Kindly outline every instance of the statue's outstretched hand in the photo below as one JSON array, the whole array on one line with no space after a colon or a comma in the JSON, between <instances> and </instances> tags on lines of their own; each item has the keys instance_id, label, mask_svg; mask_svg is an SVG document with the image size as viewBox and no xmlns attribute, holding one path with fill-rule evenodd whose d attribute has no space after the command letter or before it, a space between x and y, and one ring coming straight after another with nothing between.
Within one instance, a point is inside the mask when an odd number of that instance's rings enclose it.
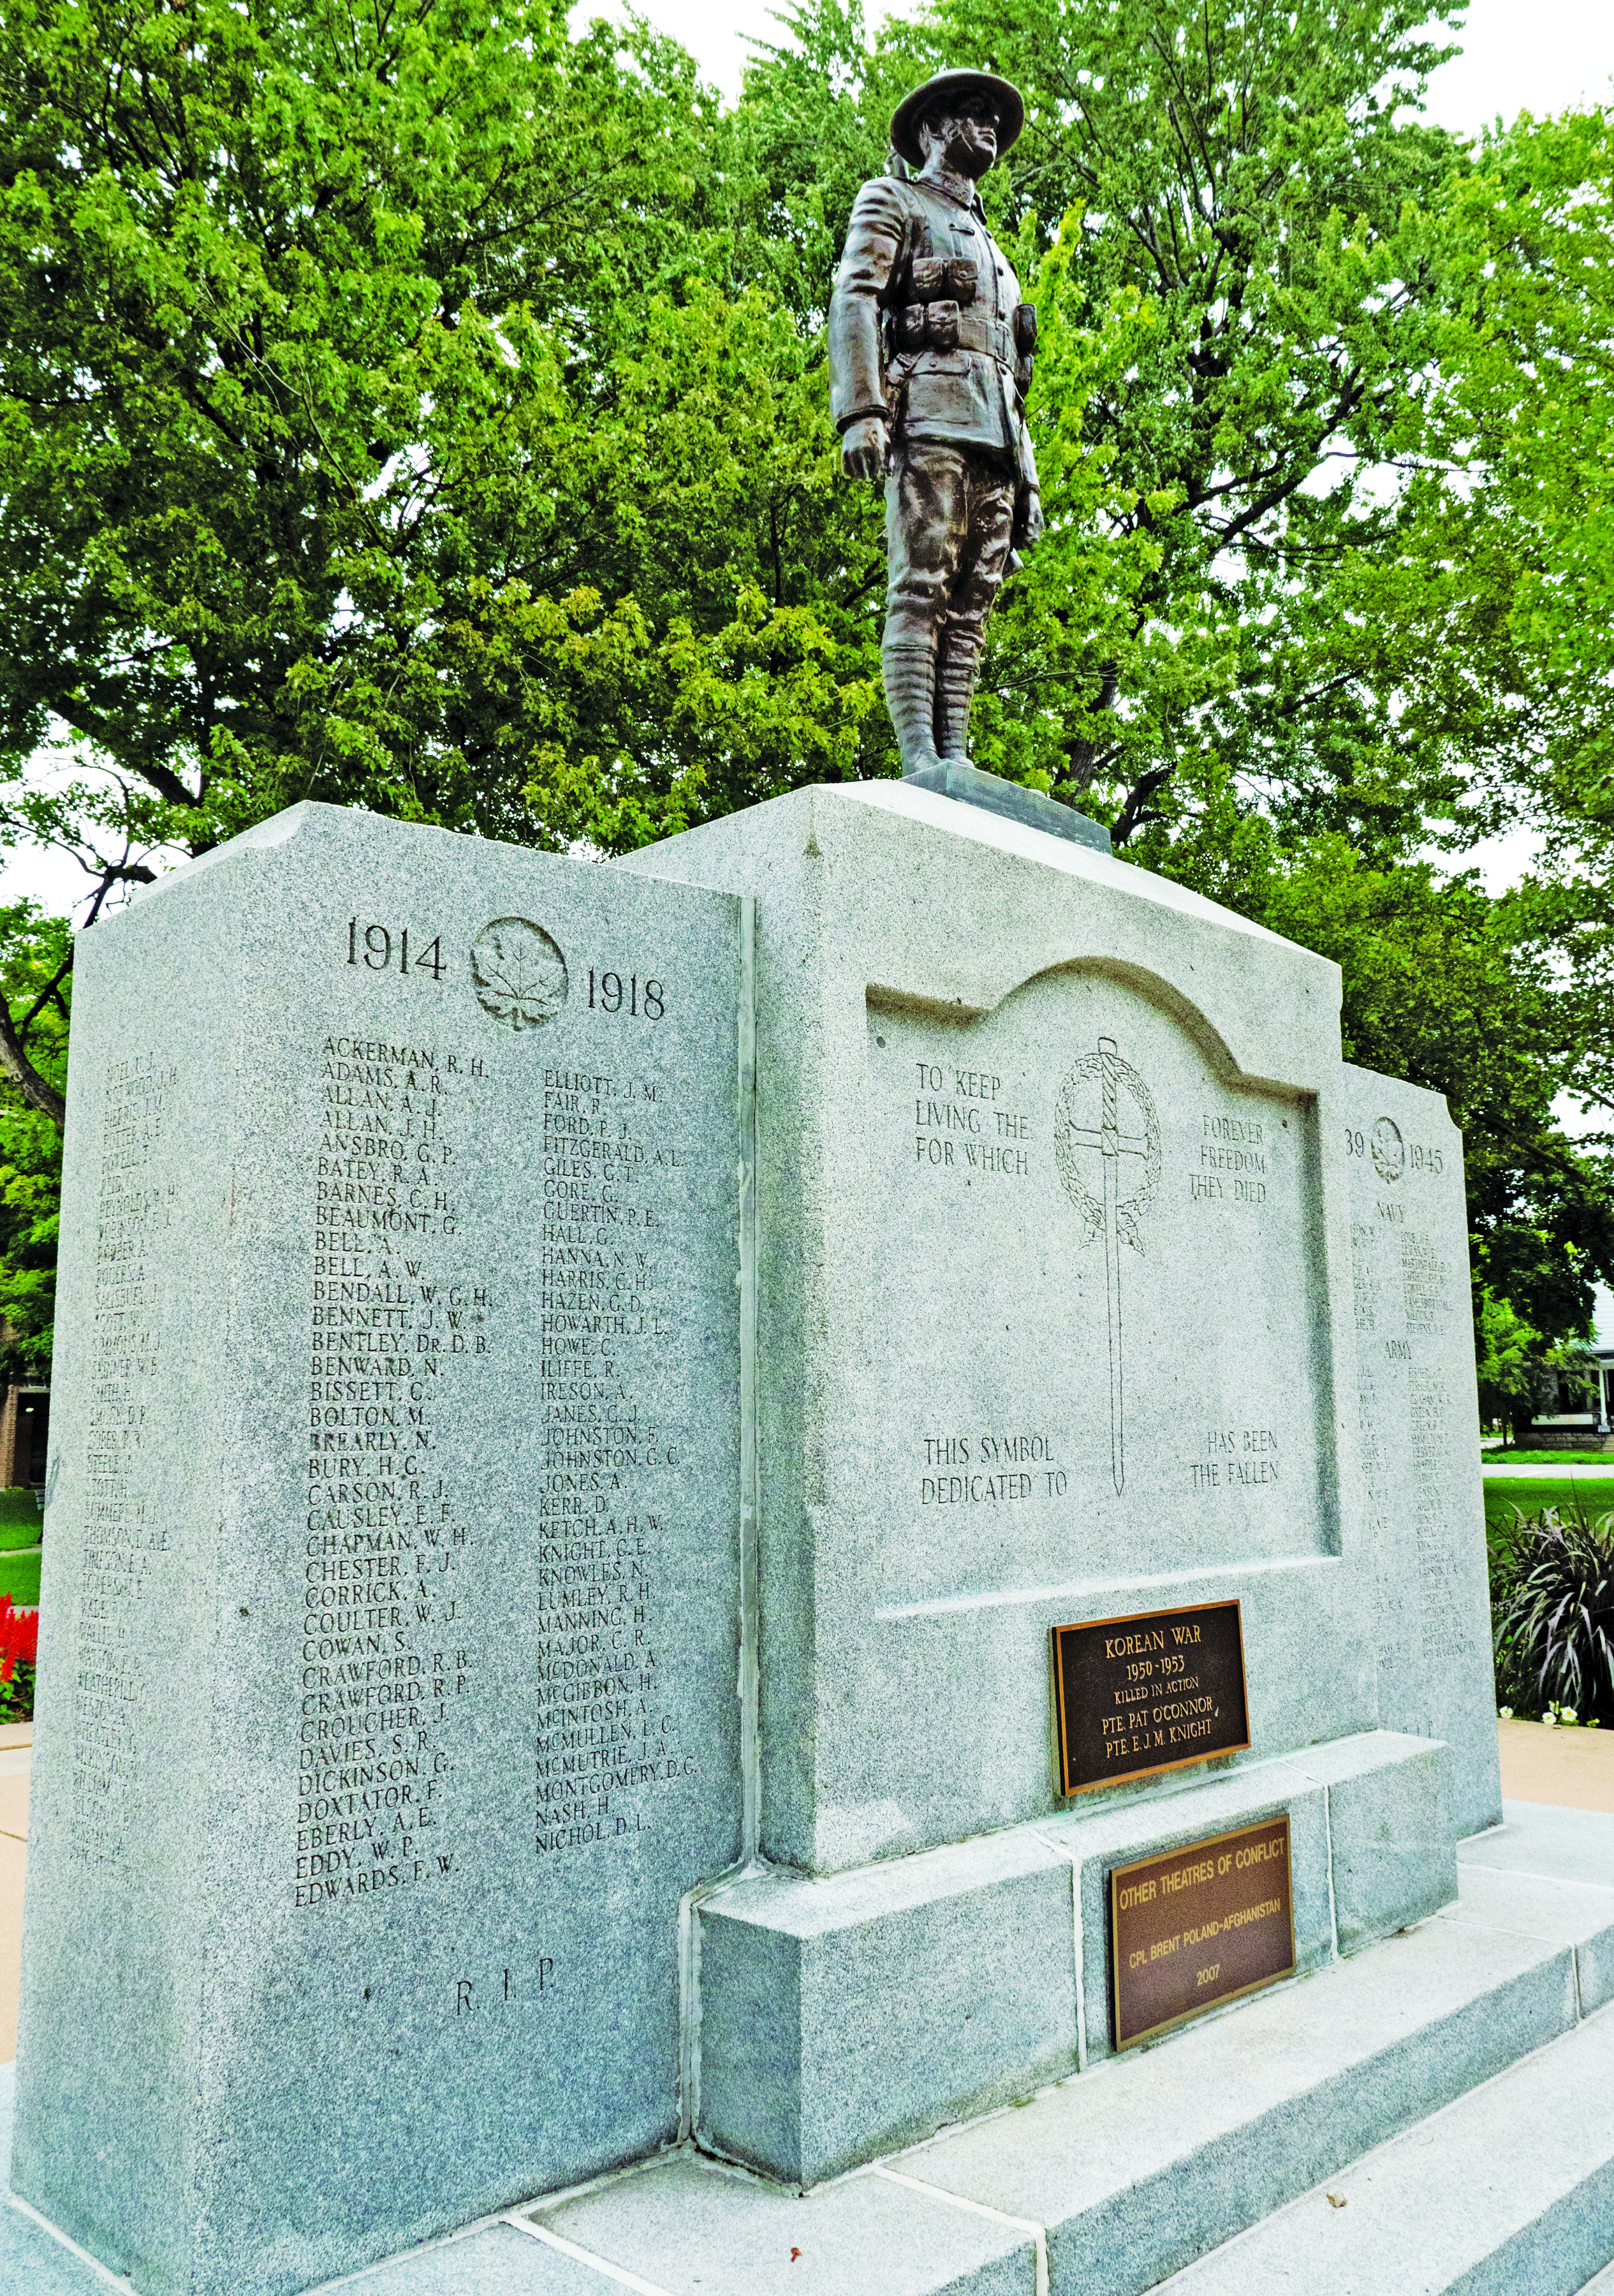
<instances>
[{"instance_id":1,"label":"statue's outstretched hand","mask_svg":"<svg viewBox=\"0 0 1614 2296\"><path fill-rule=\"evenodd\" d=\"M842 470L848 478L880 484L891 469L889 428L883 417L873 414L850 424L843 435L841 445Z\"/></svg>"}]
</instances>

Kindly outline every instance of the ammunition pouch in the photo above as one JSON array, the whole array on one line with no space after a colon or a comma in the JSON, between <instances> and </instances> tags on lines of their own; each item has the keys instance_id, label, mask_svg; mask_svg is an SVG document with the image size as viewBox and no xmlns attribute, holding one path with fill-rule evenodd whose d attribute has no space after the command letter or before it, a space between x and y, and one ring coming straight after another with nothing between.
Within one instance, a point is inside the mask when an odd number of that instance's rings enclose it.
<instances>
[{"instance_id":1,"label":"ammunition pouch","mask_svg":"<svg viewBox=\"0 0 1614 2296\"><path fill-rule=\"evenodd\" d=\"M1012 328L1001 319L963 309L954 299L938 299L926 303L909 303L893 312L892 340L895 353L961 348L985 353L1010 370L1016 365L1016 348Z\"/></svg>"},{"instance_id":2,"label":"ammunition pouch","mask_svg":"<svg viewBox=\"0 0 1614 2296\"><path fill-rule=\"evenodd\" d=\"M911 266L911 302L926 305L948 300L962 306L973 302L977 291L977 270L972 258L915 258Z\"/></svg>"},{"instance_id":3,"label":"ammunition pouch","mask_svg":"<svg viewBox=\"0 0 1614 2296\"><path fill-rule=\"evenodd\" d=\"M1037 316L1036 305L1021 303L1016 306L1012 316L1012 326L1015 349L1021 357L1028 358L1035 354L1037 339Z\"/></svg>"},{"instance_id":4,"label":"ammunition pouch","mask_svg":"<svg viewBox=\"0 0 1614 2296\"><path fill-rule=\"evenodd\" d=\"M916 257L910 266L909 299L893 311L892 344L897 353L924 348L949 349L958 348L965 339L961 332L962 315L976 299L978 281L975 262L970 258Z\"/></svg>"}]
</instances>

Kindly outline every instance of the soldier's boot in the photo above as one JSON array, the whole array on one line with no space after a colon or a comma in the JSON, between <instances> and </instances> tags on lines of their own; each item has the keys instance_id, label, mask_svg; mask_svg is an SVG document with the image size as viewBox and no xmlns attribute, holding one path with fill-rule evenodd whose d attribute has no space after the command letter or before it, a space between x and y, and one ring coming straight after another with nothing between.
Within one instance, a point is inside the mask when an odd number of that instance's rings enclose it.
<instances>
[{"instance_id":1,"label":"soldier's boot","mask_svg":"<svg viewBox=\"0 0 1614 2296\"><path fill-rule=\"evenodd\" d=\"M883 685L905 776L939 763L935 742L936 689L936 646L888 642L882 648Z\"/></svg>"},{"instance_id":2,"label":"soldier's boot","mask_svg":"<svg viewBox=\"0 0 1614 2296\"><path fill-rule=\"evenodd\" d=\"M969 764L968 727L979 662L984 639L982 631L955 627L943 635L936 681L935 720L937 749L943 762Z\"/></svg>"}]
</instances>

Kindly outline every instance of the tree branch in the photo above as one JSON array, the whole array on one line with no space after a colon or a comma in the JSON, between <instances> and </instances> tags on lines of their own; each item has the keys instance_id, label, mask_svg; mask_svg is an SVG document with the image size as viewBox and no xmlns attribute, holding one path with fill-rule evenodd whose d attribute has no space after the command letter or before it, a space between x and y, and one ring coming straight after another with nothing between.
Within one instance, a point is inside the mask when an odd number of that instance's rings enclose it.
<instances>
[{"instance_id":1,"label":"tree branch","mask_svg":"<svg viewBox=\"0 0 1614 2296\"><path fill-rule=\"evenodd\" d=\"M53 1121L60 1129L65 1127L65 1103L63 1097L34 1068L25 1054L5 999L0 996L0 1069L15 1083L26 1101Z\"/></svg>"},{"instance_id":2,"label":"tree branch","mask_svg":"<svg viewBox=\"0 0 1614 2296\"><path fill-rule=\"evenodd\" d=\"M15 1032L19 1049L25 1046L32 1024L46 1004L53 998L65 1015L65 1008L59 994L60 985L72 967L75 951L70 945L69 953L51 980L40 993Z\"/></svg>"}]
</instances>

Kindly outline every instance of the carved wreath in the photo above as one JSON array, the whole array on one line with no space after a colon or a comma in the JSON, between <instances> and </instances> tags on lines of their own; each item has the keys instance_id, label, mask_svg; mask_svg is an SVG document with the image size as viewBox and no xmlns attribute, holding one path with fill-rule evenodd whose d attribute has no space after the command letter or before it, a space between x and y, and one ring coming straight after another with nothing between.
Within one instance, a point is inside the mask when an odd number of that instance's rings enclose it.
<instances>
[{"instance_id":1,"label":"carved wreath","mask_svg":"<svg viewBox=\"0 0 1614 2296\"><path fill-rule=\"evenodd\" d=\"M1130 1094L1143 1119L1143 1154L1125 1156L1118 1193L1117 1221L1118 1234L1141 1254L1145 1250L1138 1222L1157 1191L1162 1168L1159 1124L1151 1095L1139 1074L1117 1054L1100 1050L1084 1056L1064 1079L1056 1107L1054 1128L1054 1156L1061 1182L1081 1215L1089 1242L1104 1232L1104 1201L1087 1185L1088 1160L1101 1153L1094 1141L1074 1136L1098 1132L1106 1070L1117 1091ZM1135 1186L1129 1186L1128 1166L1143 1168Z\"/></svg>"}]
</instances>

